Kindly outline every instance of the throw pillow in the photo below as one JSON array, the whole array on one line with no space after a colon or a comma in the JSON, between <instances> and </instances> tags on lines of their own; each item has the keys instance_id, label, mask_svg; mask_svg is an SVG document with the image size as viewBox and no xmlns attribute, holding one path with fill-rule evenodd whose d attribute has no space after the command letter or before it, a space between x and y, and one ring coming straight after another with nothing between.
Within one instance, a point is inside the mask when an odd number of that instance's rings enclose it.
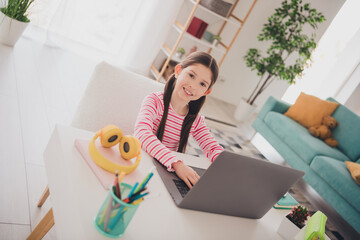
<instances>
[{"instance_id":1,"label":"throw pillow","mask_svg":"<svg viewBox=\"0 0 360 240\"><path fill-rule=\"evenodd\" d=\"M347 167L351 174L351 175L356 182L360 185L360 165L359 163L355 163L350 161L345 161L345 163Z\"/></svg>"},{"instance_id":2,"label":"throw pillow","mask_svg":"<svg viewBox=\"0 0 360 240\"><path fill-rule=\"evenodd\" d=\"M291 118L303 126L307 128L317 125L321 123L323 117L328 115L330 116L336 109L339 105L339 103L323 100L317 97L310 95L304 94L306 93L301 92L295 103L287 110L284 115Z\"/></svg>"}]
</instances>

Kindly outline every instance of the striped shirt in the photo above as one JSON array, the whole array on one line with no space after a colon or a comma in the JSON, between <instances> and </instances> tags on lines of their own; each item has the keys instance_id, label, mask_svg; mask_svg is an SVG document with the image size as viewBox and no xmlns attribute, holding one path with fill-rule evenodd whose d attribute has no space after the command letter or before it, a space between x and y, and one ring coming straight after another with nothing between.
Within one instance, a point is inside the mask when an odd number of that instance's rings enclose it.
<instances>
[{"instance_id":1,"label":"striped shirt","mask_svg":"<svg viewBox=\"0 0 360 240\"><path fill-rule=\"evenodd\" d=\"M156 135L164 111L163 94L162 92L157 92L149 95L144 99L136 121L134 136L140 140L143 149L153 157L159 160L163 165L167 167L168 171L174 171L172 168L172 163L180 161L172 151L177 151L179 143L182 126L185 116L181 116L176 113L170 104L162 142L160 142ZM192 125L189 136L192 135L208 158L212 161L224 150L216 141L211 134L204 121L204 119L199 113Z\"/></svg>"}]
</instances>

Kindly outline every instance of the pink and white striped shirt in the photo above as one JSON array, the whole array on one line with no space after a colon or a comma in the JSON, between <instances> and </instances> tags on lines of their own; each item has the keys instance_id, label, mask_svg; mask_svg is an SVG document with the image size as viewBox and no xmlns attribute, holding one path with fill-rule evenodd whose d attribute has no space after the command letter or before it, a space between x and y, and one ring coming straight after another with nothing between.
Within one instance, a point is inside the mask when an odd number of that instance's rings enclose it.
<instances>
[{"instance_id":1,"label":"pink and white striped shirt","mask_svg":"<svg viewBox=\"0 0 360 240\"><path fill-rule=\"evenodd\" d=\"M163 92L156 92L149 95L144 99L136 121L134 136L140 140L143 149L152 156L159 160L163 165L167 167L168 171L174 171L171 165L175 162L182 161L176 157L172 151L177 151L179 143L182 125L185 118L185 116L178 115L170 105L162 142L160 142L156 135L164 110L163 96ZM216 141L211 134L204 121L204 118L198 114L191 128L190 133L197 142L207 157L212 161L224 150Z\"/></svg>"}]
</instances>

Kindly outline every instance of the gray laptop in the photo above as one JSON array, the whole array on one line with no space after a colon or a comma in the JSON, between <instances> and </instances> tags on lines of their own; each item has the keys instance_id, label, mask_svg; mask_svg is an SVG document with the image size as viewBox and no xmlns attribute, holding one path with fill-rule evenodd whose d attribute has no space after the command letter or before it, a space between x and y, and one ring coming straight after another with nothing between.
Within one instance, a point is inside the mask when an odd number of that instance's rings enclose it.
<instances>
[{"instance_id":1,"label":"gray laptop","mask_svg":"<svg viewBox=\"0 0 360 240\"><path fill-rule=\"evenodd\" d=\"M208 170L192 167L201 176L197 183L190 189L186 185L175 173L168 172L164 166L155 159L153 161L161 178L177 206L183 208L227 215L257 219L263 217L271 208L288 190L291 186L304 175L304 172L262 160L243 155L227 151L223 151L209 167Z\"/></svg>"}]
</instances>

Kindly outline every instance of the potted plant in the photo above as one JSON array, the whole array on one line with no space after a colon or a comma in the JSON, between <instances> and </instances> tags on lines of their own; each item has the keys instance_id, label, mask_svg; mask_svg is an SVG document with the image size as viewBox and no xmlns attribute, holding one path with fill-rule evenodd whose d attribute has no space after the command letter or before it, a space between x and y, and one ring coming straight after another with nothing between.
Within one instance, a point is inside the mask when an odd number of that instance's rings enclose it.
<instances>
[{"instance_id":1,"label":"potted plant","mask_svg":"<svg viewBox=\"0 0 360 240\"><path fill-rule=\"evenodd\" d=\"M307 220L310 215L310 214L307 208L303 206L299 205L292 209L291 213L290 213L285 217L283 219L278 229L278 233L284 237L286 239L290 239L294 238L303 227L304 227Z\"/></svg>"},{"instance_id":2,"label":"potted plant","mask_svg":"<svg viewBox=\"0 0 360 240\"><path fill-rule=\"evenodd\" d=\"M221 41L221 37L218 35L214 35L213 38L213 44L214 46L218 46L218 45Z\"/></svg>"},{"instance_id":3,"label":"potted plant","mask_svg":"<svg viewBox=\"0 0 360 240\"><path fill-rule=\"evenodd\" d=\"M275 13L268 18L268 22L264 25L262 31L258 36L258 40L262 42L267 40L271 43L267 49L266 54L262 54L258 49L254 48L249 49L244 57L247 66L256 71L259 78L257 85L248 98L245 104L252 106L259 95L276 79L288 81L289 84L295 84L296 77L301 75L307 63L311 56L312 51L316 48L315 33L312 33L310 37L304 32L304 28L308 26L314 30L317 28L318 24L325 21L325 17L315 9L310 7L309 3L303 4L302 0L293 0L289 1L285 0L279 8L275 9ZM239 105L236 111L235 118L239 119L242 110ZM290 62L286 60L291 59L293 60Z\"/></svg>"},{"instance_id":4,"label":"potted plant","mask_svg":"<svg viewBox=\"0 0 360 240\"><path fill-rule=\"evenodd\" d=\"M184 48L180 47L179 47L176 52L176 57L180 59L182 58L185 53L185 52Z\"/></svg>"},{"instance_id":5,"label":"potted plant","mask_svg":"<svg viewBox=\"0 0 360 240\"><path fill-rule=\"evenodd\" d=\"M0 42L6 45L11 46L15 45L16 41L18 40L30 21L27 16L27 10L35 0L9 0L1 5L5 6L0 8Z\"/></svg>"}]
</instances>

